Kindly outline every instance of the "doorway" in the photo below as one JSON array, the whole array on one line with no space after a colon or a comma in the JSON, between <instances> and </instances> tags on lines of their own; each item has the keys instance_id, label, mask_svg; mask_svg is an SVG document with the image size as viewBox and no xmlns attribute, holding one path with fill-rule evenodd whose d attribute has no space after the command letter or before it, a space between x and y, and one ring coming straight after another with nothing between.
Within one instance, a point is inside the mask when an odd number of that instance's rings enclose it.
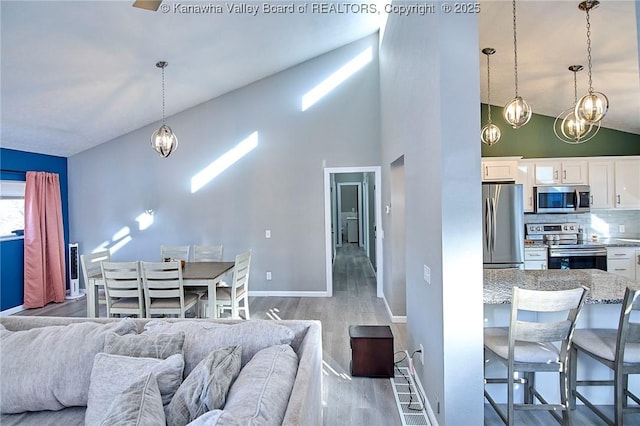
<instances>
[{"instance_id":1,"label":"doorway","mask_svg":"<svg viewBox=\"0 0 640 426\"><path fill-rule=\"evenodd\" d=\"M326 272L327 289L326 293L330 298L333 294L333 262L335 258L337 248L342 246L345 242L349 244L356 244L364 250L376 275L376 293L378 297L382 297L382 241L378 234L381 229L381 197L379 189L381 180L380 167L356 167L324 168Z\"/></svg>"}]
</instances>

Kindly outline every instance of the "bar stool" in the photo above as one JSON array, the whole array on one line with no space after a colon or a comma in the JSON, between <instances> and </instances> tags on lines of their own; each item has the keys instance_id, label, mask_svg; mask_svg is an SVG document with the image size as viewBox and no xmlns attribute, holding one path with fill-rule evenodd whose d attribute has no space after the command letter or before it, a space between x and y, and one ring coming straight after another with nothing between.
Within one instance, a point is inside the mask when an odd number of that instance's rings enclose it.
<instances>
[{"instance_id":1,"label":"bar stool","mask_svg":"<svg viewBox=\"0 0 640 426\"><path fill-rule=\"evenodd\" d=\"M484 329L485 360L489 354L507 366L507 378L485 378L485 384L507 383L507 414L503 412L485 388L484 396L504 422L509 425L514 425L514 410L548 410L555 419L566 425L571 424L571 417L568 376L569 350L576 319L584 302L587 289L583 287L567 290L551 291L529 290L514 287L510 323L510 327L488 327ZM549 404L535 388L535 372L558 372L560 376L560 404ZM525 384L523 404L515 404L514 382ZM538 320L546 314L563 318L547 321ZM523 311L535 313L530 321L524 318ZM515 377L516 372L522 372L524 377L520 378ZM534 405L534 397L541 403ZM557 413L558 409L562 411L562 418Z\"/></svg>"},{"instance_id":2,"label":"bar stool","mask_svg":"<svg viewBox=\"0 0 640 426\"><path fill-rule=\"evenodd\" d=\"M625 293L622 305L618 329L576 329L571 350L571 385L572 389L571 406L575 408L576 397L609 425L624 425L623 414L629 412L640 412L640 398L628 390L628 374L640 374L640 321L637 317L632 319L632 312L640 310L640 290L635 290L627 287ZM614 420L608 417L577 390L577 386L614 386ZM614 380L577 380L577 357L579 353L583 353L605 365L613 371ZM628 407L628 398L632 399L638 406ZM636 312L634 316L640 314Z\"/></svg>"}]
</instances>

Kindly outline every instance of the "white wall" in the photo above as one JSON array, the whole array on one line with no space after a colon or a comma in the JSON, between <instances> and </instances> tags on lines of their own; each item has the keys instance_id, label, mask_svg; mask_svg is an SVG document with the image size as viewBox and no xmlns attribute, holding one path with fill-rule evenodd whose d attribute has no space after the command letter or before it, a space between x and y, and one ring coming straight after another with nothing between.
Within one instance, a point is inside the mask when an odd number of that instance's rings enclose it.
<instances>
[{"instance_id":1,"label":"white wall","mask_svg":"<svg viewBox=\"0 0 640 426\"><path fill-rule=\"evenodd\" d=\"M477 15L443 14L439 12L422 16L389 16L380 54L381 74L381 126L383 177L383 205L389 203L390 163L404 154L406 194L406 272L408 349L413 352L421 342L425 349L425 365L415 367L439 424L454 425L483 424L483 333L481 221L479 169L480 165L479 56ZM384 215L385 254L393 241L389 216ZM423 267L426 263L431 269L431 285L423 281ZM385 259L385 295L392 275Z\"/></svg>"},{"instance_id":2,"label":"white wall","mask_svg":"<svg viewBox=\"0 0 640 426\"><path fill-rule=\"evenodd\" d=\"M179 148L167 159L160 158L149 145L150 136L160 123L155 123L69 158L70 238L80 243L80 252L89 252L102 244L115 245L114 234L128 226L131 240L113 255L114 260L157 260L160 244L223 244L227 260L247 248L253 249L251 291L314 292L321 294L326 290L325 261L323 167L379 165L379 81L377 61L377 34L332 52L166 119L179 138ZM373 61L308 110L301 112L301 96L369 46L373 47ZM196 193L191 194L190 181L192 176L256 130L260 136L258 146ZM154 209L153 225L140 231L135 218L147 209ZM273 281L266 282L265 271L272 271ZM265 239L265 229L271 229L272 239ZM149 108L160 108L150 100Z\"/></svg>"}]
</instances>

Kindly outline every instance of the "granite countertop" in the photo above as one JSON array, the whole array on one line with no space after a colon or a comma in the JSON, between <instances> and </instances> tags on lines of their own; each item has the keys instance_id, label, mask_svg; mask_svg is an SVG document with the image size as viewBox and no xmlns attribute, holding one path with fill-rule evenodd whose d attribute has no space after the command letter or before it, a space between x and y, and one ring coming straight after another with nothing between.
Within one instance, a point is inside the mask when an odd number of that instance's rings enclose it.
<instances>
[{"instance_id":1,"label":"granite countertop","mask_svg":"<svg viewBox=\"0 0 640 426\"><path fill-rule=\"evenodd\" d=\"M601 239L596 242L602 244L608 247L636 247L640 248L640 239L636 238L612 238L608 239Z\"/></svg>"},{"instance_id":2,"label":"granite countertop","mask_svg":"<svg viewBox=\"0 0 640 426\"><path fill-rule=\"evenodd\" d=\"M507 304L511 303L513 287L517 286L521 288L537 290L558 290L574 288L583 285L589 289L585 303L590 304L616 304L621 303L627 286L634 288L640 288L640 283L630 279L608 272L595 269L563 270L550 269L544 270L492 269L484 269L484 304Z\"/></svg>"}]
</instances>

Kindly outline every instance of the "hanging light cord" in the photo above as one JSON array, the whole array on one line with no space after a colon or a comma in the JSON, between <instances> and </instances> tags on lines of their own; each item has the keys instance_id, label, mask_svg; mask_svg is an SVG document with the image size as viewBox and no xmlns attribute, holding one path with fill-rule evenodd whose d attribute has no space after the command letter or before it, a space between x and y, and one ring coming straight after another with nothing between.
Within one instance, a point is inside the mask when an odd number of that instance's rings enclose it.
<instances>
[{"instance_id":1,"label":"hanging light cord","mask_svg":"<svg viewBox=\"0 0 640 426\"><path fill-rule=\"evenodd\" d=\"M515 97L518 98L518 64L517 47L516 24L516 2L517 1L513 0L512 5L513 3L513 23L514 45L514 65L515 87Z\"/></svg>"},{"instance_id":2,"label":"hanging light cord","mask_svg":"<svg viewBox=\"0 0 640 426\"><path fill-rule=\"evenodd\" d=\"M487 54L487 79L488 83L487 84L488 112L488 122L491 123L491 109L490 94L491 96L490 87L490 56L491 55Z\"/></svg>"},{"instance_id":3,"label":"hanging light cord","mask_svg":"<svg viewBox=\"0 0 640 426\"><path fill-rule=\"evenodd\" d=\"M587 33L587 42L588 64L588 72L589 90L589 94L593 94L592 79L592 71L591 42L590 37L591 33L590 28L591 27L589 10L588 7L586 11Z\"/></svg>"},{"instance_id":4,"label":"hanging light cord","mask_svg":"<svg viewBox=\"0 0 640 426\"><path fill-rule=\"evenodd\" d=\"M573 70L574 76L574 106L577 105L578 100L577 83L577 73L579 70L578 68L577 70Z\"/></svg>"},{"instance_id":5,"label":"hanging light cord","mask_svg":"<svg viewBox=\"0 0 640 426\"><path fill-rule=\"evenodd\" d=\"M162 114L163 126L165 123L165 88L164 67L163 65L161 69L162 71Z\"/></svg>"}]
</instances>

